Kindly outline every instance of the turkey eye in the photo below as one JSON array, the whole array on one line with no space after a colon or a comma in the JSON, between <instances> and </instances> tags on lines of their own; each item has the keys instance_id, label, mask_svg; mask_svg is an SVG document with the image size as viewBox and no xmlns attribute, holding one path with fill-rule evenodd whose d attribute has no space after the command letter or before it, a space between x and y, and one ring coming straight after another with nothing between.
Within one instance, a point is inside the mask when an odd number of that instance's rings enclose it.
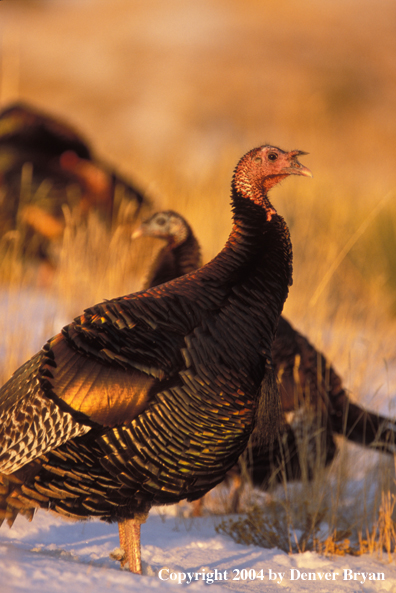
<instances>
[{"instance_id":1,"label":"turkey eye","mask_svg":"<svg viewBox=\"0 0 396 593\"><path fill-rule=\"evenodd\" d=\"M268 155L268 159L272 161L275 161L278 157L279 156L275 153L269 153Z\"/></svg>"},{"instance_id":2,"label":"turkey eye","mask_svg":"<svg viewBox=\"0 0 396 593\"><path fill-rule=\"evenodd\" d=\"M165 223L165 219L163 218L159 218L158 220L157 218L157 223L159 226L163 226Z\"/></svg>"}]
</instances>

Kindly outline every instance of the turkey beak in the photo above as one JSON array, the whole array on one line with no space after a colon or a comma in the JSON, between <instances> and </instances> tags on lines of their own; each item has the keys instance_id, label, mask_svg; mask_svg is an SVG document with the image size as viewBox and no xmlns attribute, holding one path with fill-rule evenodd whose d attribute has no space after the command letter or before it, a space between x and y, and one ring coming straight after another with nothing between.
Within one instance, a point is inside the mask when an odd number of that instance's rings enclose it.
<instances>
[{"instance_id":1,"label":"turkey beak","mask_svg":"<svg viewBox=\"0 0 396 593\"><path fill-rule=\"evenodd\" d=\"M313 178L313 175L310 169L300 163L297 159L298 156L301 156L309 154L307 152L299 151L291 151L288 156L289 158L289 167L287 167L283 170L288 174L300 175Z\"/></svg>"},{"instance_id":2,"label":"turkey beak","mask_svg":"<svg viewBox=\"0 0 396 593\"><path fill-rule=\"evenodd\" d=\"M142 236L143 236L143 230L141 226L139 227L133 231L132 236L131 234L131 239L133 240Z\"/></svg>"}]
</instances>

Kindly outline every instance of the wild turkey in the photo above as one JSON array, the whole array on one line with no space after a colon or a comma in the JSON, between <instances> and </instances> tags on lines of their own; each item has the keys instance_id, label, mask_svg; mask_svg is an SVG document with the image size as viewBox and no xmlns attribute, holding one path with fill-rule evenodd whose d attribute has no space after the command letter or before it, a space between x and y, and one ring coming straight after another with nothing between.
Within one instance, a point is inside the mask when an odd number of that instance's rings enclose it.
<instances>
[{"instance_id":1,"label":"wild turkey","mask_svg":"<svg viewBox=\"0 0 396 593\"><path fill-rule=\"evenodd\" d=\"M197 499L221 481L243 452L255 423L269 440L277 428L280 415L279 397L271 361L271 346L279 316L291 282L292 254L287 226L268 200L267 191L290 174L312 176L309 170L298 162L299 151L286 152L268 145L249 151L236 166L232 182L233 229L223 250L208 264L196 272L147 291L113 299L91 307L46 343L43 349L21 367L0 390L0 475L3 483L0 498L1 514L11 525L19 511L31 516L33 507L49 508L75 520L92 516L119 523L120 542L132 572L140 572L140 527L152 505Z\"/></svg>"},{"instance_id":2,"label":"wild turkey","mask_svg":"<svg viewBox=\"0 0 396 593\"><path fill-rule=\"evenodd\" d=\"M52 267L57 266L54 244L62 238L65 222L63 207L66 205L84 220L93 209L107 226L111 226L112 220L116 217L121 195L132 204L134 213L148 201L141 191L122 178L110 167L94 157L88 144L68 125L25 104L17 103L9 106L0 113L0 239L17 228L22 229L21 249L24 256L31 260L45 262Z\"/></svg>"},{"instance_id":3,"label":"wild turkey","mask_svg":"<svg viewBox=\"0 0 396 593\"><path fill-rule=\"evenodd\" d=\"M352 402L345 391L341 379L323 355L281 315L272 348L272 357L279 384L282 406L285 418L282 437L269 447L252 446L245 454L245 461L254 484L258 486L267 487L271 478L278 480L297 480L304 476L311 479L315 470L328 464L334 459L337 449L335 434L342 435L353 442L393 454L395 450L396 425L393 420L370 412ZM155 213L134 232L133 237L146 236L156 237L165 241L165 245L159 252L149 272L146 288L166 282L202 266L200 246L189 224L179 213L170 210ZM233 474L239 470L234 467Z\"/></svg>"},{"instance_id":4,"label":"wild turkey","mask_svg":"<svg viewBox=\"0 0 396 593\"><path fill-rule=\"evenodd\" d=\"M169 281L198 269L202 264L200 245L187 221L179 214L171 210L155 213L141 224L132 234L133 239L143 236L148 236L163 239L166 243L158 253L150 269L144 288L147 289Z\"/></svg>"}]
</instances>

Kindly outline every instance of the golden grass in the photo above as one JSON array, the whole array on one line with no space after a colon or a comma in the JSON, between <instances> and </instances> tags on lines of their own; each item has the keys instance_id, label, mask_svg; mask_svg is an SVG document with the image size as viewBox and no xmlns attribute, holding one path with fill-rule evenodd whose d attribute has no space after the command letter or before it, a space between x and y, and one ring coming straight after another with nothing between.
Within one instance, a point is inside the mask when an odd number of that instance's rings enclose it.
<instances>
[{"instance_id":1,"label":"golden grass","mask_svg":"<svg viewBox=\"0 0 396 593\"><path fill-rule=\"evenodd\" d=\"M257 490L247 489L242 498L242 508L239 515L224 516L227 503L225 492L220 492L221 500L226 501L223 507L213 504L214 494L206 509L210 514L215 507L215 515L223 515L222 520L217 522L216 532L232 537L238 544L255 545L267 548L277 547L288 553L303 553L310 550L326 556L345 555L373 554L382 559L385 552L388 562L393 561L396 550L395 496L394 491L395 484L394 473L386 464L381 464L381 470L387 474L388 482L379 480L374 489L372 481L376 473L367 468L366 482L363 478L354 492L351 487L354 477L345 447L341 447L341 454L328 470L321 468L316 472L312 481L308 481L304 475L299 483L285 483L269 491L266 496L259 496ZM300 462L304 471L304 455L302 446ZM389 478L393 483L390 491Z\"/></svg>"}]
</instances>

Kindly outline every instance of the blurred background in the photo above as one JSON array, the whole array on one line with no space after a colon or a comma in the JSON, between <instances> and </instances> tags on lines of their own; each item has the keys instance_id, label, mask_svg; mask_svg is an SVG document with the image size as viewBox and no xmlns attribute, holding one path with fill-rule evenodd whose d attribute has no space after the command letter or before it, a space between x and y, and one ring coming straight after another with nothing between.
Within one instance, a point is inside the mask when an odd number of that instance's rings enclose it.
<instances>
[{"instance_id":1,"label":"blurred background","mask_svg":"<svg viewBox=\"0 0 396 593\"><path fill-rule=\"evenodd\" d=\"M334 321L338 314L360 323L374 308L391 317L396 310L395 168L396 146L396 6L393 0L334 0L282 1L244 0L200 0L112 0L3 0L0 5L0 105L3 109L15 101L22 101L72 126L88 141L95 152L140 187L152 200L153 208L177 208L191 223L203 247L204 262L216 254L226 240L230 226L229 191L232 170L242 154L254 146L269 142L287 150L298 149L311 153L303 161L314 172L314 180L290 179L274 191L273 202L290 225L295 255L295 282L285 311L312 333L318 326L317 319ZM69 279L78 314L81 306L139 288L151 257L150 242L142 239L136 255L138 268L119 270L129 277L116 282L113 274L106 286L104 270L84 299L85 290L75 291L74 282ZM83 274L88 275L94 264L89 261ZM76 263L70 260L67 267L76 273ZM78 253L78 268L83 267Z\"/></svg>"},{"instance_id":2,"label":"blurred background","mask_svg":"<svg viewBox=\"0 0 396 593\"><path fill-rule=\"evenodd\" d=\"M290 226L295 258L294 283L284 311L287 317L328 355L354 395L368 407L396 414L394 348L396 301L396 114L396 3L392 0L277 0L111 0L1 0L0 5L0 108L20 100L66 123L83 135L99 156L142 190L152 204L139 217L154 209L172 208L180 211L192 225L202 245L204 262L220 251L230 230L230 181L235 164L246 151L263 143L310 152L301 160L313 171L314 179L290 178L272 192L272 202ZM140 288L156 250L162 246L158 240L130 240L130 230L103 230L96 223L89 226L90 240L70 231L62 240L57 268L51 281L38 282L7 250L8 267L3 266L3 282L13 293L1 294L8 312L0 323L4 376L25 360L27 351L39 347L48 334L92 303ZM27 339L29 325L24 317L18 330L21 302L14 294L22 294L25 305L40 283L56 305L46 305L42 332L35 326L32 340ZM41 307L35 304L32 316L43 317Z\"/></svg>"}]
</instances>

